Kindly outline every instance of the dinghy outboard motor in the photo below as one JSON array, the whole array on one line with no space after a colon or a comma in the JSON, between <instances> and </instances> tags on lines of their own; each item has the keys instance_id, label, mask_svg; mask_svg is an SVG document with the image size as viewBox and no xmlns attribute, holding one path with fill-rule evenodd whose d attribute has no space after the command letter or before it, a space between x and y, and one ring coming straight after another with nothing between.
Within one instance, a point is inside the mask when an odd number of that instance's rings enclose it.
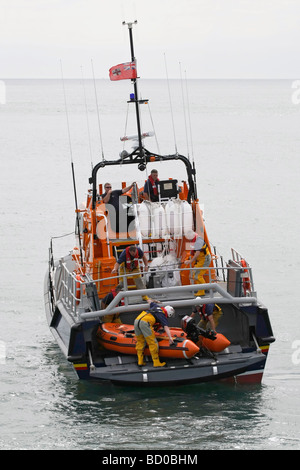
<instances>
[{"instance_id":1,"label":"dinghy outboard motor","mask_svg":"<svg viewBox=\"0 0 300 470\"><path fill-rule=\"evenodd\" d=\"M209 339L214 340L216 339L216 333L213 331L209 330L205 330L201 328L195 324L195 320L190 316L186 315L182 318L181 323L182 330L187 334L188 339L189 339L195 343L199 342L199 336L202 336Z\"/></svg>"}]
</instances>

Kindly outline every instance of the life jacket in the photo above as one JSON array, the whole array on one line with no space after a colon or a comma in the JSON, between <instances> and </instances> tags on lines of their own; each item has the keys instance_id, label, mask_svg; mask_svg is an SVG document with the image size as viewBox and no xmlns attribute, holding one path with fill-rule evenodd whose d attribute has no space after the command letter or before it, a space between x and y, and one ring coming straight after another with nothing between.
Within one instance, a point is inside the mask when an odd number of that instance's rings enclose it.
<instances>
[{"instance_id":1,"label":"life jacket","mask_svg":"<svg viewBox=\"0 0 300 470\"><path fill-rule=\"evenodd\" d=\"M165 316L168 320L168 317L167 312L164 307L155 307L151 309L149 309L149 313L154 314L158 310L160 310ZM155 331L159 330L162 326L160 322L156 321L156 322L153 326L153 327ZM155 319L156 317L154 316L153 314L154 317Z\"/></svg>"},{"instance_id":2,"label":"life jacket","mask_svg":"<svg viewBox=\"0 0 300 470\"><path fill-rule=\"evenodd\" d=\"M115 298L117 294L116 289L112 289L111 292L113 294L113 298ZM125 305L124 300L124 299L123 297L119 303L120 306L123 305L121 306Z\"/></svg>"},{"instance_id":3,"label":"life jacket","mask_svg":"<svg viewBox=\"0 0 300 470\"><path fill-rule=\"evenodd\" d=\"M154 180L153 179L151 175L150 175L148 179L149 179L150 182L152 187L153 193L156 196L158 196L158 190ZM159 179L155 180L158 181L159 181Z\"/></svg>"},{"instance_id":4,"label":"life jacket","mask_svg":"<svg viewBox=\"0 0 300 470\"><path fill-rule=\"evenodd\" d=\"M211 311L207 311L207 305L205 304L200 307L200 315L203 319L204 320L208 321L209 317L209 316L213 314L213 308Z\"/></svg>"},{"instance_id":5,"label":"life jacket","mask_svg":"<svg viewBox=\"0 0 300 470\"><path fill-rule=\"evenodd\" d=\"M201 249L199 251L205 254L205 255L210 254L209 251L208 247L205 241L204 241L203 245ZM192 244L194 244L198 236L200 235L196 234L194 238L191 241ZM191 250L191 255L193 256L195 252L195 250Z\"/></svg>"},{"instance_id":6,"label":"life jacket","mask_svg":"<svg viewBox=\"0 0 300 470\"><path fill-rule=\"evenodd\" d=\"M162 325L158 322L157 321L155 316L154 313L156 313L157 309L161 310L167 318L168 318L166 310L165 311L164 307L155 307L145 311L141 312L141 314L135 319L140 321L142 320L148 322L154 329L155 330L160 329Z\"/></svg>"},{"instance_id":7,"label":"life jacket","mask_svg":"<svg viewBox=\"0 0 300 470\"><path fill-rule=\"evenodd\" d=\"M150 326L152 326L154 325L156 320L154 316L152 315L150 311L144 311L135 319L138 320L138 324L141 322L139 321L144 321L148 322Z\"/></svg>"},{"instance_id":8,"label":"life jacket","mask_svg":"<svg viewBox=\"0 0 300 470\"><path fill-rule=\"evenodd\" d=\"M126 269L130 271L134 270L134 269L138 268L138 261L139 259L138 254L138 250L136 250L136 254L133 259L131 255L130 256L129 248L131 247L127 247L125 250L126 256Z\"/></svg>"},{"instance_id":9,"label":"life jacket","mask_svg":"<svg viewBox=\"0 0 300 470\"><path fill-rule=\"evenodd\" d=\"M207 304L205 304L200 307L200 311L199 313L202 318L207 321L209 320L209 316L213 314L215 312L221 312L221 308L216 304L214 304L213 310L209 312L205 311L207 310Z\"/></svg>"}]
</instances>

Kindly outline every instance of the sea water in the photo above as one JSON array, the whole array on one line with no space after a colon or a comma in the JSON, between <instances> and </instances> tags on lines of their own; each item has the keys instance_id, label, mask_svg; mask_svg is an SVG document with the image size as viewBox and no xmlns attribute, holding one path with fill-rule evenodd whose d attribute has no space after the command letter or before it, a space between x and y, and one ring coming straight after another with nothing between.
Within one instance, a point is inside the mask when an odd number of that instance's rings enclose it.
<instances>
[{"instance_id":1,"label":"sea water","mask_svg":"<svg viewBox=\"0 0 300 470\"><path fill-rule=\"evenodd\" d=\"M205 221L210 241L228 261L232 247L244 255L254 269L255 288L260 299L268 308L276 342L271 346L262 384L245 386L219 383L152 389L95 384L79 381L53 339L46 322L43 301L43 285L47 264L50 238L73 232L75 207L71 167L74 163L78 203L85 201L91 166L102 159L117 159L123 148L130 151L131 141L124 146L119 137L137 133L133 105L127 102L132 91L130 81L115 83L96 79L96 94L93 81L65 80L65 95L61 80L5 80L5 101L0 105L1 147L1 198L0 251L1 268L0 315L0 449L11 449L190 450L215 449L300 449L299 381L300 377L300 326L298 301L300 258L299 241L300 111L293 80L277 81L228 81L191 80L184 82L160 80L140 80L140 97L151 100L141 108L143 132L155 130L157 136L144 141L150 151L171 154L177 151L194 159L197 170L198 196L204 209ZM102 183L109 181L117 190L120 181L144 183L145 172L133 172L125 165L119 170L104 169L100 177ZM161 179L171 177L184 178L182 169L155 163ZM62 240L63 248L54 246L57 255L66 254L75 244L72 236Z\"/></svg>"}]
</instances>

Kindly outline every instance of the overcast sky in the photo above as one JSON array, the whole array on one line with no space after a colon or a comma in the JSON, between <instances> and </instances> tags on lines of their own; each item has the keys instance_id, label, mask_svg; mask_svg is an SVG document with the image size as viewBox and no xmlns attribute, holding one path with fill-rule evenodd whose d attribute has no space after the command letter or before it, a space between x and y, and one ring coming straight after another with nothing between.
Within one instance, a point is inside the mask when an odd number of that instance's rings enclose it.
<instances>
[{"instance_id":1,"label":"overcast sky","mask_svg":"<svg viewBox=\"0 0 300 470\"><path fill-rule=\"evenodd\" d=\"M179 78L180 73L179 62L189 78L282 78L295 79L300 78L300 0L0 0L0 79L11 78L60 78L60 61L62 61L65 78L80 77L84 68L86 76L91 75L91 58L97 78L107 78L110 66L130 60L128 29L121 24L123 20L128 21L138 20L138 24L134 29L135 51L138 62L138 73L143 78L166 78L164 56L167 63L169 78Z\"/></svg>"}]
</instances>

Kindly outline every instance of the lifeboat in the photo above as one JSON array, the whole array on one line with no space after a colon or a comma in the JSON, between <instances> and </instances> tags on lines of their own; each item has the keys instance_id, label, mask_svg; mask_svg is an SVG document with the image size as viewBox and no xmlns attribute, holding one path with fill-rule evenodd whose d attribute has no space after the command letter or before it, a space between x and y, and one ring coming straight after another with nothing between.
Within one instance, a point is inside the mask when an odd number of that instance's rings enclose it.
<instances>
[{"instance_id":1,"label":"lifeboat","mask_svg":"<svg viewBox=\"0 0 300 470\"><path fill-rule=\"evenodd\" d=\"M189 158L178 153L157 154L147 149L143 142L146 133L142 134L139 109L148 100L139 100L132 32L133 23L124 23L128 25L132 63L127 71L122 63L110 69L110 77L114 80L130 79L134 88L127 103L135 107L138 135L130 136L133 144L132 149L122 150L120 157L109 160L103 157L92 167L87 194L86 203L78 206L73 161L71 161L76 210L75 248L64 255L56 257L56 242L60 251L65 248L65 234L51 238L44 293L45 309L49 328L64 355L73 366L79 378L85 380L90 379L126 385L167 386L200 383L234 377L236 382L245 381L261 382L270 344L274 341L268 311L255 295L251 296L253 275L251 267L237 251L232 249L232 259L223 265L223 256L217 257L217 249L210 244L197 194L196 166ZM134 318L147 307L144 299L146 294L176 308L176 316L171 320L178 328L170 328L175 344L171 346L163 329L156 333L161 358L170 358L165 368L154 368L148 372L137 368L136 339L133 327ZM229 341L221 334L211 334L195 325L188 329L182 327L183 312L191 312L193 305L201 302L208 303L218 302L224 311L218 328L230 338L234 338L234 347L229 347ZM196 301L195 294L198 289L193 280L194 268L184 262L190 254L189 233L191 229L203 237L212 255L211 263L205 270L204 298ZM117 272L114 268L123 250L133 244L141 249L148 261L148 270L141 265L140 270L146 285L145 289L135 292L131 273ZM120 230L115 231L111 225L109 205L101 198L105 174L110 176L123 193L126 203L119 199ZM141 189L153 166L158 167L160 174L158 202L143 200L138 184L118 180L123 174L136 175L136 170L143 172L140 177ZM119 299L124 298L124 306L117 305L118 300L103 309L102 301L122 280L124 289ZM118 313L127 324L101 323L104 315L113 315ZM178 175L183 183L179 193L176 179L170 178ZM245 325L251 325L251 336ZM129 199L129 186L133 187ZM151 355L147 347L144 353ZM97 336L93 334L96 324ZM220 352L227 348L226 355ZM127 135L122 141L129 140Z\"/></svg>"},{"instance_id":2,"label":"lifeboat","mask_svg":"<svg viewBox=\"0 0 300 470\"><path fill-rule=\"evenodd\" d=\"M97 333L97 339L100 345L109 350L131 355L136 355L136 338L134 332L133 325L113 323L104 323L99 326ZM194 356L199 351L199 347L195 343L188 339L182 329L178 328L170 328L170 331L175 344L170 347L168 336L163 332L155 332L159 347L159 353L160 357L183 359L188 359ZM146 347L143 353L147 356L151 356L148 346Z\"/></svg>"}]
</instances>

